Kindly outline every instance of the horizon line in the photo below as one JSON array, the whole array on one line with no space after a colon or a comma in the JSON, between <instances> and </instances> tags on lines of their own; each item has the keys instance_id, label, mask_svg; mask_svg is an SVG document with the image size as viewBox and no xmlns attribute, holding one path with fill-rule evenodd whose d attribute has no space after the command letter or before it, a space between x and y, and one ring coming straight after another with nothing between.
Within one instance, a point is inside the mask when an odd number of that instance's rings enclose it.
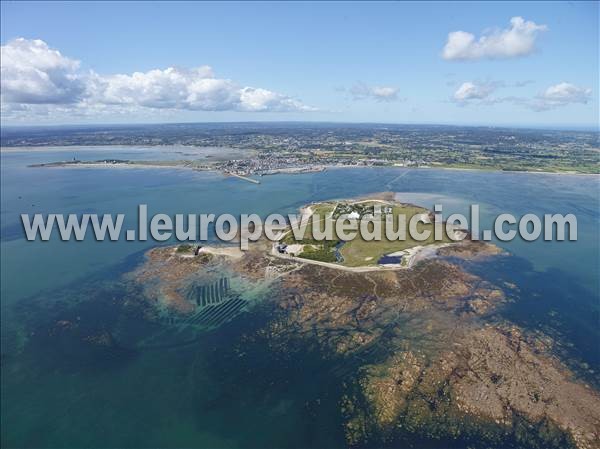
<instances>
[{"instance_id":1,"label":"horizon line","mask_svg":"<svg viewBox=\"0 0 600 449\"><path fill-rule=\"evenodd\" d=\"M412 126L416 126L482 128L513 129L546 130L560 131L589 132L600 133L600 125L596 124L568 125L516 124L478 124L476 123L466 124L434 122L429 123L425 122L379 122L357 121L323 121L309 120L305 121L297 120L248 120L246 121L199 121L167 122L142 122L120 123L76 123L54 124L0 124L0 130L9 128L20 129L46 128L50 129L55 128L109 127L145 126L170 125L204 125L243 124L312 124L335 125Z\"/></svg>"}]
</instances>

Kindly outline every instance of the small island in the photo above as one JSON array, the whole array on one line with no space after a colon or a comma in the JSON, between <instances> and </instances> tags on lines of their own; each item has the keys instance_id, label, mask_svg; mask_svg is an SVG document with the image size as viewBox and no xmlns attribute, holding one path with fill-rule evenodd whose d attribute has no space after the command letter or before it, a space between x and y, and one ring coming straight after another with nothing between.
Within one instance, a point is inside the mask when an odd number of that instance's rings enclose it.
<instances>
[{"instance_id":1,"label":"small island","mask_svg":"<svg viewBox=\"0 0 600 449\"><path fill-rule=\"evenodd\" d=\"M260 239L244 252L235 247L185 245L160 247L148 251L145 262L126 276L145 289L146 297L158 312L150 320L168 320L174 327L149 345L173 347L175 338L196 338L237 319L252 319L253 314L265 313L257 330L243 337L243 341L262 341L266 350L289 355L300 345L317 348L326 363L333 366L344 392L338 405L348 447L401 443L407 434L417 438L467 438L474 436L495 448L511 444L550 448L597 449L600 435L600 394L582 382L560 358L560 342L541 332L529 332L499 315L517 287L509 282L494 284L469 271L469 264L483 263L492 257L511 257L492 244L467 239L441 247L430 244L431 256L386 268L380 258L416 247L412 242L402 249L378 242L373 248L363 242L340 250L347 264L339 261L325 262L305 257L306 246L295 256L274 251L280 243ZM310 210L337 213L371 213L371 206L383 201L382 197L313 204ZM309 257L318 251L328 256L329 246L308 250ZM411 207L414 213L425 213L423 208L390 204L383 207ZM299 245L314 245L310 240Z\"/></svg>"}]
</instances>

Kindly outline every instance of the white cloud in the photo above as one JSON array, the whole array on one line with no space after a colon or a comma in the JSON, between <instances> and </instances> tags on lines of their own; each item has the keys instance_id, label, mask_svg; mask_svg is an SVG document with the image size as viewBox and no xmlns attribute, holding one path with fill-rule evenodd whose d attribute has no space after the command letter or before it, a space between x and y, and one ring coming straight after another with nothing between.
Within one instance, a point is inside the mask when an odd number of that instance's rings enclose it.
<instances>
[{"instance_id":1,"label":"white cloud","mask_svg":"<svg viewBox=\"0 0 600 449\"><path fill-rule=\"evenodd\" d=\"M119 74L102 77L97 75L90 83L93 89L94 98L97 102L114 105L135 105L149 108L164 109L209 110L231 110L236 108L240 100L239 88L232 81L214 78L211 67L204 66L188 70L171 67L163 70L156 69L145 72L136 72L130 75L126 74Z\"/></svg>"},{"instance_id":2,"label":"white cloud","mask_svg":"<svg viewBox=\"0 0 600 449\"><path fill-rule=\"evenodd\" d=\"M382 102L399 101L398 95L399 89L395 87L385 86L369 86L365 83L359 82L350 88L350 92L355 100L372 99Z\"/></svg>"},{"instance_id":3,"label":"white cloud","mask_svg":"<svg viewBox=\"0 0 600 449\"><path fill-rule=\"evenodd\" d=\"M592 90L589 88L584 88L576 86L570 83L564 82L551 86L534 96L527 97L523 96L495 96L493 95L498 88L507 87L513 87L522 85L521 83L511 84L507 84L501 81L473 82L469 81L461 84L451 97L451 101L463 106L472 104L483 105L491 105L501 103L510 103L537 111L544 111L572 104L586 104L592 100Z\"/></svg>"},{"instance_id":4,"label":"white cloud","mask_svg":"<svg viewBox=\"0 0 600 449\"><path fill-rule=\"evenodd\" d=\"M489 31L476 40L475 35L464 31L458 31L450 32L442 54L443 58L449 60L473 60L485 58L507 58L527 55L534 51L536 39L539 33L548 30L547 25L538 25L532 21L526 21L521 17L513 17L510 21L510 27L506 29Z\"/></svg>"},{"instance_id":5,"label":"white cloud","mask_svg":"<svg viewBox=\"0 0 600 449\"><path fill-rule=\"evenodd\" d=\"M541 98L549 102L564 104L565 103L587 103L591 95L591 89L587 88L581 88L569 83L563 82L549 87L541 94Z\"/></svg>"},{"instance_id":6,"label":"white cloud","mask_svg":"<svg viewBox=\"0 0 600 449\"><path fill-rule=\"evenodd\" d=\"M172 67L128 74L101 75L93 72L83 73L79 68L79 62L66 57L40 40L27 40L22 38L11 41L2 47L2 106L5 113L34 113L47 114L54 107L57 112L68 106L77 114L107 110L126 113L135 110L239 111L248 112L264 112L311 111L316 110L288 96L265 89L238 85L233 80L217 78L209 66L186 69Z\"/></svg>"},{"instance_id":7,"label":"white cloud","mask_svg":"<svg viewBox=\"0 0 600 449\"><path fill-rule=\"evenodd\" d=\"M18 38L1 47L1 68L2 102L10 103L41 104L49 103L56 104L64 104L78 102L85 89L85 85L78 71L80 62L66 57L58 51L50 49L44 41Z\"/></svg>"},{"instance_id":8,"label":"white cloud","mask_svg":"<svg viewBox=\"0 0 600 449\"><path fill-rule=\"evenodd\" d=\"M586 104L591 100L592 92L590 88L582 88L566 82L562 82L556 85L552 85L536 96L534 100L530 102L530 107L535 110L542 111L577 103L582 104Z\"/></svg>"},{"instance_id":9,"label":"white cloud","mask_svg":"<svg viewBox=\"0 0 600 449\"><path fill-rule=\"evenodd\" d=\"M486 102L490 103L496 101L491 98L491 94L495 91L499 84L500 83L488 82L482 83L469 81L461 84L452 96L452 100L463 105L472 102Z\"/></svg>"},{"instance_id":10,"label":"white cloud","mask_svg":"<svg viewBox=\"0 0 600 449\"><path fill-rule=\"evenodd\" d=\"M276 111L280 112L293 111L315 111L318 109L302 104L301 102L287 96L264 89L258 88L246 87L240 90L240 110L247 111Z\"/></svg>"}]
</instances>

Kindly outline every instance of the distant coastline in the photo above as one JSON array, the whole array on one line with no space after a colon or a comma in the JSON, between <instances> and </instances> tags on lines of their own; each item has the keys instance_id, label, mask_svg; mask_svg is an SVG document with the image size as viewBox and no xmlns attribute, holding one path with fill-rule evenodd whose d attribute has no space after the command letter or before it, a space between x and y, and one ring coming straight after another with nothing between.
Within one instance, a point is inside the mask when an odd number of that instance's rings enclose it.
<instances>
[{"instance_id":1,"label":"distant coastline","mask_svg":"<svg viewBox=\"0 0 600 449\"><path fill-rule=\"evenodd\" d=\"M184 161L192 165L211 165L222 171L243 176L271 174L284 171L311 171L311 167L370 166L429 167L488 171L493 170L516 172L580 174L600 174L600 142L598 132L542 130L510 128L415 125L353 124L277 122L273 123L203 124L199 123L147 126L115 126L64 128L38 128L19 130L2 130L2 151L36 151L41 148L49 148L68 154L71 150L75 159L104 159L103 155L83 157L79 152L117 148L141 150L134 158L123 155L123 159L170 160ZM143 152L156 154L144 156Z\"/></svg>"},{"instance_id":2,"label":"distant coastline","mask_svg":"<svg viewBox=\"0 0 600 449\"><path fill-rule=\"evenodd\" d=\"M200 171L210 171L219 172L227 176L232 176L247 180L249 176L257 175L262 176L282 174L300 174L335 169L370 168L381 168L411 170L433 170L438 169L442 170L488 172L564 175L589 176L600 176L600 172L596 173L586 173L569 170L561 171L529 170L517 170L481 167L456 167L432 164L428 166L399 166L392 164L387 165L343 164L325 164L313 167L285 167L261 173L237 173L206 165L197 165L198 160L165 160L149 161L119 160L110 159L106 160L84 161L54 161L28 165L33 168L101 168L144 169L178 169ZM30 151L20 149L25 147L2 148L2 151L11 152ZM34 147L34 151L38 152L51 151L56 147ZM120 146L106 146L106 150ZM255 179L251 181L260 184Z\"/></svg>"}]
</instances>

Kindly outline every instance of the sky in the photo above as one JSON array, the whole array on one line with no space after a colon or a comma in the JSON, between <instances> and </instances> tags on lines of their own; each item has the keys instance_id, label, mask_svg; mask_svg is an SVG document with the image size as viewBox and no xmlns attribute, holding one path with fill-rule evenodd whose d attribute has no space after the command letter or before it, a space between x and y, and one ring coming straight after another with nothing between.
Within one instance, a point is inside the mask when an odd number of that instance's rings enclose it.
<instances>
[{"instance_id":1,"label":"sky","mask_svg":"<svg viewBox=\"0 0 600 449\"><path fill-rule=\"evenodd\" d=\"M273 2L1 2L1 89L2 125L248 121L304 121L448 124L469 125L598 128L599 116L599 2Z\"/></svg>"}]
</instances>

